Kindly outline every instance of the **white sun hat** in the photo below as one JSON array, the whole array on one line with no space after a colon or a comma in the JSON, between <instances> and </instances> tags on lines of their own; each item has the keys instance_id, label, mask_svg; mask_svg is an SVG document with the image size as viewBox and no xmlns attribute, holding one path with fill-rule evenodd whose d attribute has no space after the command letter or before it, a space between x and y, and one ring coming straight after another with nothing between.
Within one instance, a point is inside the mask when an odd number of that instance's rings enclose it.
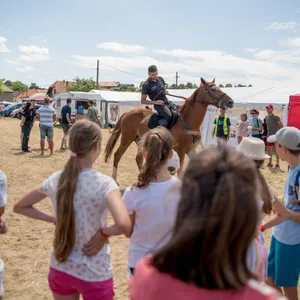
<instances>
[{"instance_id":1,"label":"white sun hat","mask_svg":"<svg viewBox=\"0 0 300 300\"><path fill-rule=\"evenodd\" d=\"M170 170L168 171L172 174L174 174L179 170L180 166L180 162L179 157L176 151L173 150L172 155L172 156L168 161L168 167Z\"/></svg>"},{"instance_id":2,"label":"white sun hat","mask_svg":"<svg viewBox=\"0 0 300 300\"><path fill-rule=\"evenodd\" d=\"M257 160L263 160L268 159L271 157L269 155L265 154L265 146L264 142L260 139L252 137L243 137L242 141L241 142L237 147L237 151L241 152L242 154L252 159Z\"/></svg>"}]
</instances>

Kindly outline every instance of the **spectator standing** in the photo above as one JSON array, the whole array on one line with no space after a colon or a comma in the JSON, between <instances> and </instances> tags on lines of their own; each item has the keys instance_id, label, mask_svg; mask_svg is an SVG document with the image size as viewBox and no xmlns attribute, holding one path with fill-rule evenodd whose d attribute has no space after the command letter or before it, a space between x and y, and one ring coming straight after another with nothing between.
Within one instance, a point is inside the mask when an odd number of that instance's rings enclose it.
<instances>
[{"instance_id":1,"label":"spectator standing","mask_svg":"<svg viewBox=\"0 0 300 300\"><path fill-rule=\"evenodd\" d=\"M252 125L252 129L251 133L252 137L253 137L257 138L262 139L263 123L261 119L259 117L259 111L255 109L252 109L250 112L252 119L251 123Z\"/></svg>"},{"instance_id":2,"label":"spectator standing","mask_svg":"<svg viewBox=\"0 0 300 300\"><path fill-rule=\"evenodd\" d=\"M90 100L88 103L89 104L88 113L88 119L96 123L101 127L101 123L98 117L98 111L96 107L95 106L95 102Z\"/></svg>"},{"instance_id":3,"label":"spectator standing","mask_svg":"<svg viewBox=\"0 0 300 300\"><path fill-rule=\"evenodd\" d=\"M0 102L0 119L3 118L4 120L4 109L5 107L3 103L4 102Z\"/></svg>"},{"instance_id":4,"label":"spectator standing","mask_svg":"<svg viewBox=\"0 0 300 300\"><path fill-rule=\"evenodd\" d=\"M145 159L144 164L139 174L137 183L132 186L127 188L123 196L123 200L131 219L131 232L128 257L128 265L132 276L137 263L148 254L153 252L166 244L170 237L171 230L174 226L179 198L179 188L169 195L171 189L181 181L177 178L170 175L168 169L168 163L173 154L172 150L173 148L172 135L168 130L162 127L158 127L147 132L143 137L141 146Z\"/></svg>"},{"instance_id":5,"label":"spectator standing","mask_svg":"<svg viewBox=\"0 0 300 300\"><path fill-rule=\"evenodd\" d=\"M0 172L0 234L2 234L6 233L7 229L4 221L2 218L3 215L5 210L5 207L7 203L7 179L5 175L1 170ZM0 257L0 300L2 299L4 291L3 287L4 269L4 264Z\"/></svg>"},{"instance_id":6,"label":"spectator standing","mask_svg":"<svg viewBox=\"0 0 300 300\"><path fill-rule=\"evenodd\" d=\"M41 154L43 157L44 153L45 143L45 139L47 136L50 151L50 155L53 155L54 141L53 143L54 127L53 123L56 121L56 113L53 107L50 106L50 100L47 96L44 100L43 106L38 109L37 114L38 117L40 122L40 138Z\"/></svg>"},{"instance_id":7,"label":"spectator standing","mask_svg":"<svg viewBox=\"0 0 300 300\"><path fill-rule=\"evenodd\" d=\"M82 120L75 123L70 132L70 145L71 154L63 170L54 173L39 186L23 197L14 207L14 211L32 218L55 224L55 232L48 279L49 285L55 299L79 299L81 293L86 300L102 299L110 300L114 297L112 267L110 261L110 250L107 237L124 234L129 237L130 220L122 200L119 188L113 179L93 169L94 164L100 153L101 145L101 132L99 126L87 120ZM46 214L33 206L46 198L50 198L55 211L56 217ZM107 221L108 210L116 223L108 227ZM97 246L92 248L87 245L93 235L97 241ZM84 250L90 250L91 257L85 255Z\"/></svg>"},{"instance_id":8,"label":"spectator standing","mask_svg":"<svg viewBox=\"0 0 300 300\"><path fill-rule=\"evenodd\" d=\"M35 117L34 111L32 109L33 105L32 102L27 102L24 108L22 116L21 124L20 124L22 131L22 152L26 153L30 152L28 144L30 135L33 125Z\"/></svg>"},{"instance_id":9,"label":"spectator standing","mask_svg":"<svg viewBox=\"0 0 300 300\"><path fill-rule=\"evenodd\" d=\"M129 293L132 300L160 300L164 299L173 300L187 299L192 300L230 300L234 299L245 300L266 300L285 299L276 290L261 286L259 282L255 281L255 276L249 269L247 262L248 249L256 233L260 218L260 199L259 186L255 164L250 160L230 147L224 146L205 148L192 158L186 170L182 181L181 194L174 228L169 242L152 256L142 259L137 265L134 276L130 284Z\"/></svg>"},{"instance_id":10,"label":"spectator standing","mask_svg":"<svg viewBox=\"0 0 300 300\"><path fill-rule=\"evenodd\" d=\"M220 115L216 117L216 118L214 122L215 125L214 128L212 135L217 138L217 141L218 145L224 144L228 144L227 143L230 137L230 128L231 124L230 120L225 113L226 111L222 109L220 109Z\"/></svg>"},{"instance_id":11,"label":"spectator standing","mask_svg":"<svg viewBox=\"0 0 300 300\"><path fill-rule=\"evenodd\" d=\"M300 198L299 188L300 184L300 132L297 128L291 127L284 127L278 131L275 135L268 137L268 143L275 143L276 150L281 160L287 162L289 166L288 176L286 182L284 192L283 203L275 196L273 202L276 215L262 225L262 231L273 226L274 226L268 262L268 277L267 284L281 290L281 286L286 297L291 300L298 300L297 288L300 272L300 260L296 258L300 251L300 207L297 202Z\"/></svg>"},{"instance_id":12,"label":"spectator standing","mask_svg":"<svg viewBox=\"0 0 300 300\"><path fill-rule=\"evenodd\" d=\"M266 106L267 115L266 117L266 121L268 136L275 135L278 131L280 129L284 126L283 125L279 116L274 115L274 108L272 104L270 104ZM275 153L276 159L276 164L275 168L279 169L280 167L279 160L280 160L275 148L275 144L267 141L267 143L268 153L270 157L268 167L273 167L272 159L273 153Z\"/></svg>"},{"instance_id":13,"label":"spectator standing","mask_svg":"<svg viewBox=\"0 0 300 300\"><path fill-rule=\"evenodd\" d=\"M272 211L272 195L268 185L260 169L266 159L269 159L269 156L265 154L265 145L263 141L257 138L251 137L246 137L248 138L243 138L242 142L238 145L237 150L254 161L256 165L257 174L257 178L260 184L261 196L262 201L261 204L261 210L259 226L266 215L270 215ZM267 277L267 259L268 253L267 249L265 245L264 237L258 228L256 236L250 247L248 257L249 269L257 275L260 281L265 281Z\"/></svg>"},{"instance_id":14,"label":"spectator standing","mask_svg":"<svg viewBox=\"0 0 300 300\"><path fill-rule=\"evenodd\" d=\"M248 136L248 127L249 123L247 119L247 115L248 114L245 113L241 114L240 119L236 124L235 126L237 129L237 136L238 144L240 144L243 138Z\"/></svg>"},{"instance_id":15,"label":"spectator standing","mask_svg":"<svg viewBox=\"0 0 300 300\"><path fill-rule=\"evenodd\" d=\"M63 136L61 144L60 151L65 151L67 147L67 140L69 132L69 130L71 126L71 103L72 101L69 97L66 101L66 105L62 107L61 114L61 125L63 129L64 136Z\"/></svg>"}]
</instances>

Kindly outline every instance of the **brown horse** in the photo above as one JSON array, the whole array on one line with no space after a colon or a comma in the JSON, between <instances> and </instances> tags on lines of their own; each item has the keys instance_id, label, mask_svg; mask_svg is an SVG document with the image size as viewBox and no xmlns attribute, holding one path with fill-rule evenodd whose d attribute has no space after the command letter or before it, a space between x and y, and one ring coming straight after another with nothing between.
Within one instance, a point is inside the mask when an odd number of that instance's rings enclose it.
<instances>
[{"instance_id":1,"label":"brown horse","mask_svg":"<svg viewBox=\"0 0 300 300\"><path fill-rule=\"evenodd\" d=\"M195 147L195 142L199 140L199 130L205 116L208 105L213 105L224 109L233 107L234 102L230 97L215 85L215 80L207 82L201 77L201 86L197 89L194 92L179 109L179 117L177 121L171 129L171 131L174 141L174 150L177 152L180 159L180 165L183 166L185 154L189 154ZM105 162L107 162L111 156L118 139L121 135L121 142L117 150L114 154L113 171L112 177L117 181L117 170L119 161L132 142L138 142L144 133L149 130L148 126L148 122L152 112L144 108L137 108L123 114L118 121L112 132L105 149ZM143 161L142 153L139 150L136 157L137 166L141 168ZM197 135L198 139L194 136Z\"/></svg>"}]
</instances>

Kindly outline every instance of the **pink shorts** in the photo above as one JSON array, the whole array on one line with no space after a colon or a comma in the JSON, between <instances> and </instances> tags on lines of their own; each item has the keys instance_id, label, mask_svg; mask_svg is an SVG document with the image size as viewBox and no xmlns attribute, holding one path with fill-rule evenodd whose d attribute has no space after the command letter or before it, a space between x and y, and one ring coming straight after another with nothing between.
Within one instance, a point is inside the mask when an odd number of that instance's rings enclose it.
<instances>
[{"instance_id":1,"label":"pink shorts","mask_svg":"<svg viewBox=\"0 0 300 300\"><path fill-rule=\"evenodd\" d=\"M77 294L81 294L84 300L112 300L114 296L113 282L112 278L108 280L100 282L87 282L72 276L66 273L57 270L53 268L50 268L48 278L49 286L52 292L57 295L63 296L67 296Z\"/></svg>"}]
</instances>

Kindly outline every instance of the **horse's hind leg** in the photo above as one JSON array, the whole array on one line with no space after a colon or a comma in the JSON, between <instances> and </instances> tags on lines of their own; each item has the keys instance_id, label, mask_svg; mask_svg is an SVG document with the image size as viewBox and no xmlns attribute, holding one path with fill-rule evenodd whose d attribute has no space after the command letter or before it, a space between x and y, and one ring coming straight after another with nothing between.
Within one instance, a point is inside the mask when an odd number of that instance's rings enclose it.
<instances>
[{"instance_id":1,"label":"horse's hind leg","mask_svg":"<svg viewBox=\"0 0 300 300\"><path fill-rule=\"evenodd\" d=\"M143 162L143 155L141 151L139 149L136 156L136 162L139 169L140 170L141 170Z\"/></svg>"},{"instance_id":2,"label":"horse's hind leg","mask_svg":"<svg viewBox=\"0 0 300 300\"><path fill-rule=\"evenodd\" d=\"M117 183L117 174L118 164L120 160L128 148L132 143L135 139L134 137L130 137L123 134L121 137L121 141L119 146L117 150L114 154L113 171L112 177Z\"/></svg>"}]
</instances>

